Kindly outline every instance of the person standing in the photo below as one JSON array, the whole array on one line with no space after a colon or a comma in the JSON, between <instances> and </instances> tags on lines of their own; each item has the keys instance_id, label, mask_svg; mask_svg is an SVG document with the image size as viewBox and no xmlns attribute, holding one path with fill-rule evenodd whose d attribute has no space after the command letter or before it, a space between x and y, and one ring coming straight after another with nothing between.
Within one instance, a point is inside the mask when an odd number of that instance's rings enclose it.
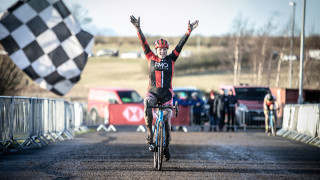
<instances>
[{"instance_id":1,"label":"person standing","mask_svg":"<svg viewBox=\"0 0 320 180\"><path fill-rule=\"evenodd\" d=\"M188 107L186 106L191 106L191 102L192 101L188 100L188 97L186 93L185 92L181 92L179 95L179 98L177 98L177 101L179 105L179 107L181 106ZM182 126L178 126L178 130L177 128L178 131L183 131L183 127Z\"/></svg>"},{"instance_id":2,"label":"person standing","mask_svg":"<svg viewBox=\"0 0 320 180\"><path fill-rule=\"evenodd\" d=\"M232 89L229 89L228 94L228 113L226 114L228 114L227 118L228 116L227 127L227 131L231 130L234 131L235 121L234 122L235 118L235 107L238 103L238 101L236 97L235 97Z\"/></svg>"},{"instance_id":3,"label":"person standing","mask_svg":"<svg viewBox=\"0 0 320 180\"><path fill-rule=\"evenodd\" d=\"M215 131L217 130L216 127L218 125L218 121L216 120L218 120L217 116L215 100L216 100L215 98L215 94L213 90L210 93L210 97L207 102L207 103L210 107L209 106L209 110L210 126L209 131Z\"/></svg>"},{"instance_id":4,"label":"person standing","mask_svg":"<svg viewBox=\"0 0 320 180\"><path fill-rule=\"evenodd\" d=\"M227 111L228 103L228 99L226 95L225 97L225 92L223 88L222 87L219 91L219 94L216 101L217 115L217 117L219 121L219 130L222 131L223 131L223 129L225 122L225 114Z\"/></svg>"},{"instance_id":5,"label":"person standing","mask_svg":"<svg viewBox=\"0 0 320 180\"><path fill-rule=\"evenodd\" d=\"M204 102L201 98L200 99L198 94L197 92L193 92L191 96L192 96L192 98L191 105L193 106L192 110L193 108L193 123L194 121L197 126L200 126L200 130L203 131L203 122L201 122L201 111L204 104Z\"/></svg>"}]
</instances>

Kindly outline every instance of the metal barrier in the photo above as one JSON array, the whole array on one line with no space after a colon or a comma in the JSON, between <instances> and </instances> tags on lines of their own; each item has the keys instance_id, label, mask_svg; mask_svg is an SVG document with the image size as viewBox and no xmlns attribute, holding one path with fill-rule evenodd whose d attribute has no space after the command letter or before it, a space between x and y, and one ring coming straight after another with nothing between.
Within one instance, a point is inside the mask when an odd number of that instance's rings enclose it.
<instances>
[{"instance_id":1,"label":"metal barrier","mask_svg":"<svg viewBox=\"0 0 320 180\"><path fill-rule=\"evenodd\" d=\"M262 104L251 104L253 105L239 106L236 110L236 115L235 126L244 128L245 131L247 127L254 128L264 128L265 126L265 117ZM277 117L276 120L277 118L276 124L275 124L277 128L280 128L282 125L282 118Z\"/></svg>"},{"instance_id":2,"label":"metal barrier","mask_svg":"<svg viewBox=\"0 0 320 180\"><path fill-rule=\"evenodd\" d=\"M64 140L65 138L72 139L75 131L83 131L87 129L83 125L83 108L81 103L70 103L64 100L45 98L21 97L11 96L13 97L5 96L0 96L0 150L7 151L13 148L19 150L23 150L32 144L37 147L47 146L51 141L55 142L58 140Z\"/></svg>"}]
</instances>

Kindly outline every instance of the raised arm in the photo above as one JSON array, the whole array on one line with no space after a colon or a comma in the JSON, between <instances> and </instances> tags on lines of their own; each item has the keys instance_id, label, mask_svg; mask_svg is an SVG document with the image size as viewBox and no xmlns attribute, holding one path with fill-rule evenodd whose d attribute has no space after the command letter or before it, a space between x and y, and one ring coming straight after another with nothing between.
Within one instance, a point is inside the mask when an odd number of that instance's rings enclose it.
<instances>
[{"instance_id":1,"label":"raised arm","mask_svg":"<svg viewBox=\"0 0 320 180\"><path fill-rule=\"evenodd\" d=\"M131 22L135 27L137 29L137 33L140 40L141 44L143 48L143 50L146 56L150 53L152 53L152 52L149 46L143 33L142 32L141 28L140 27L140 18L139 16L137 20L133 15L131 17L130 15Z\"/></svg>"},{"instance_id":2,"label":"raised arm","mask_svg":"<svg viewBox=\"0 0 320 180\"><path fill-rule=\"evenodd\" d=\"M199 22L198 20L190 24L190 19L188 22L188 27L187 31L183 37L181 39L173 51L172 56L173 54L173 60L175 61L178 57L179 56L182 49L184 45L188 39L192 31L198 26L198 22Z\"/></svg>"}]
</instances>

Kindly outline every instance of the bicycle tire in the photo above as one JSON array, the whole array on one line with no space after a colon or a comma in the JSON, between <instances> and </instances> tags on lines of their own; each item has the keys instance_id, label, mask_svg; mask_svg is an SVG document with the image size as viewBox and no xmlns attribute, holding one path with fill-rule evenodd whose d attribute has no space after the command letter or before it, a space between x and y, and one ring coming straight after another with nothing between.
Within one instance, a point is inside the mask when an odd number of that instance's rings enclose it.
<instances>
[{"instance_id":1,"label":"bicycle tire","mask_svg":"<svg viewBox=\"0 0 320 180\"><path fill-rule=\"evenodd\" d=\"M155 149L154 153L153 151L154 155L154 168L158 168L158 160L157 153L157 149Z\"/></svg>"},{"instance_id":2,"label":"bicycle tire","mask_svg":"<svg viewBox=\"0 0 320 180\"><path fill-rule=\"evenodd\" d=\"M161 170L162 166L164 151L164 141L163 128L164 126L162 121L159 122L158 131L158 155L157 153L158 159L158 170Z\"/></svg>"},{"instance_id":3,"label":"bicycle tire","mask_svg":"<svg viewBox=\"0 0 320 180\"><path fill-rule=\"evenodd\" d=\"M272 112L268 115L270 116L269 119L270 123L269 121L270 125L271 133L274 137L275 133L274 124L274 116Z\"/></svg>"},{"instance_id":4,"label":"bicycle tire","mask_svg":"<svg viewBox=\"0 0 320 180\"><path fill-rule=\"evenodd\" d=\"M153 143L155 147L154 148L154 153L153 151L154 159L154 168L158 168L158 155L157 157L158 153L157 150L158 150L157 146L159 145L156 144L156 140L157 136L156 134L157 130L156 128L154 131L155 132L154 137L154 141L153 142L155 143Z\"/></svg>"},{"instance_id":5,"label":"bicycle tire","mask_svg":"<svg viewBox=\"0 0 320 180\"><path fill-rule=\"evenodd\" d=\"M273 121L272 134L274 136L276 136L276 132L275 119L274 115L273 114L272 121Z\"/></svg>"}]
</instances>

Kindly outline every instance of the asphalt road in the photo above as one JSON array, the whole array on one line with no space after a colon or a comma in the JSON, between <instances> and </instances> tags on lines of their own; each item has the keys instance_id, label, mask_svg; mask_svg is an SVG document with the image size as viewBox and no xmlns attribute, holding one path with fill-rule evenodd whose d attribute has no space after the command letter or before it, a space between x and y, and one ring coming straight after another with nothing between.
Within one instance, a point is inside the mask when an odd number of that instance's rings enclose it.
<instances>
[{"instance_id":1,"label":"asphalt road","mask_svg":"<svg viewBox=\"0 0 320 180\"><path fill-rule=\"evenodd\" d=\"M262 132L246 132L240 131L232 133L222 132L218 133L200 132L173 132L171 144L171 160L163 163L163 171L153 170L153 155L147 149L145 142L145 134L132 131L119 131L117 132L96 132L79 135L74 139L52 144L46 147L38 149L33 148L23 152L0 154L0 179L320 179L320 149L309 145L293 141L280 137L269 137Z\"/></svg>"}]
</instances>

